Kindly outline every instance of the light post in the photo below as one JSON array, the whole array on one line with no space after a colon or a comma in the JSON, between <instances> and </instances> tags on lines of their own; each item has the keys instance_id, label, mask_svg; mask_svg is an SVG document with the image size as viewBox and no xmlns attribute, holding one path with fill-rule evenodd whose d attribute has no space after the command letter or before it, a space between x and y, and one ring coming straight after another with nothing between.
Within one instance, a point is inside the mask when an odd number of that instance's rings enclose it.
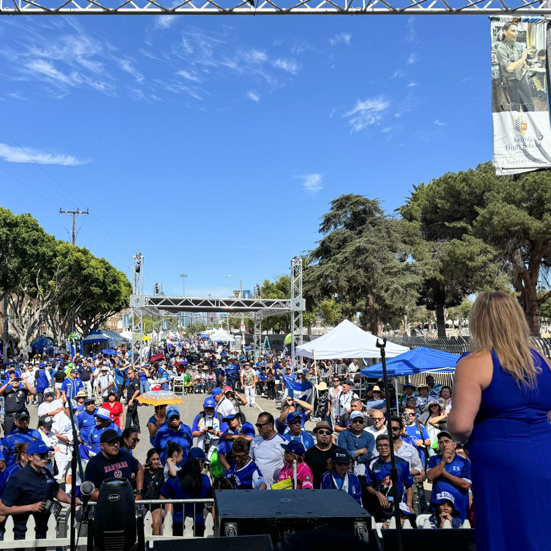
<instances>
[{"instance_id":1,"label":"light post","mask_svg":"<svg viewBox=\"0 0 551 551\"><path fill-rule=\"evenodd\" d=\"M187 274L182 274L184 273L178 275L182 278L183 290L183 297L185 297L185 281L187 277ZM182 324L184 331L185 329L185 314L186 313L182 312Z\"/></svg>"},{"instance_id":2,"label":"light post","mask_svg":"<svg viewBox=\"0 0 551 551\"><path fill-rule=\"evenodd\" d=\"M245 314L241 313L241 323L240 327L241 331L241 340L242 350L244 350L245 343L244 320L244 315ZM229 274L228 277L234 277L240 280L240 293L239 298L243 298L243 293L242 278L238 276Z\"/></svg>"}]
</instances>

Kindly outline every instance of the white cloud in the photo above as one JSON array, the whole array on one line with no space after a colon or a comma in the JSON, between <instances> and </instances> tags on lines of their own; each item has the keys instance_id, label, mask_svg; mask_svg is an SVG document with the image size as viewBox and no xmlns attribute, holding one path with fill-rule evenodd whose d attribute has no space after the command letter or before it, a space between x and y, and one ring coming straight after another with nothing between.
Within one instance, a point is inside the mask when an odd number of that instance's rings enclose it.
<instances>
[{"instance_id":1,"label":"white cloud","mask_svg":"<svg viewBox=\"0 0 551 551\"><path fill-rule=\"evenodd\" d=\"M130 60L123 60L118 61L121 69L126 72L133 76L136 80L139 83L143 82L144 78L143 74L141 73L135 68Z\"/></svg>"},{"instance_id":2,"label":"white cloud","mask_svg":"<svg viewBox=\"0 0 551 551\"><path fill-rule=\"evenodd\" d=\"M293 60L281 59L275 59L274 66L282 70L294 75L298 74L300 68L300 64Z\"/></svg>"},{"instance_id":3,"label":"white cloud","mask_svg":"<svg viewBox=\"0 0 551 551\"><path fill-rule=\"evenodd\" d=\"M407 75L406 74L403 70L399 69L398 68L391 76L391 78L403 78Z\"/></svg>"},{"instance_id":4,"label":"white cloud","mask_svg":"<svg viewBox=\"0 0 551 551\"><path fill-rule=\"evenodd\" d=\"M411 52L409 56L408 55L407 64L410 65L414 65L418 60L418 54L415 52Z\"/></svg>"},{"instance_id":5,"label":"white cloud","mask_svg":"<svg viewBox=\"0 0 551 551\"><path fill-rule=\"evenodd\" d=\"M252 91L248 91L246 95L248 99L258 103L260 100L260 94L259 94L256 92Z\"/></svg>"},{"instance_id":6,"label":"white cloud","mask_svg":"<svg viewBox=\"0 0 551 551\"><path fill-rule=\"evenodd\" d=\"M407 86L411 88L416 87L419 85L417 82L410 81L407 85Z\"/></svg>"},{"instance_id":7,"label":"white cloud","mask_svg":"<svg viewBox=\"0 0 551 551\"><path fill-rule=\"evenodd\" d=\"M351 34L347 33L340 33L329 39L330 44L332 45L336 45L340 43L342 43L348 46L350 44L351 40Z\"/></svg>"},{"instance_id":8,"label":"white cloud","mask_svg":"<svg viewBox=\"0 0 551 551\"><path fill-rule=\"evenodd\" d=\"M49 153L28 147L12 147L6 144L0 143L0 158L8 162L19 163L31 163L68 166L76 166L86 164L91 161L85 160L81 160L73 156Z\"/></svg>"},{"instance_id":9,"label":"white cloud","mask_svg":"<svg viewBox=\"0 0 551 551\"><path fill-rule=\"evenodd\" d=\"M296 176L302 180L302 185L305 190L313 194L316 194L323 189L322 181L323 175L314 173L313 174L309 174L298 176Z\"/></svg>"},{"instance_id":10,"label":"white cloud","mask_svg":"<svg viewBox=\"0 0 551 551\"><path fill-rule=\"evenodd\" d=\"M175 15L160 15L155 18L155 23L154 25L156 29L167 29L173 26L176 22L179 16Z\"/></svg>"},{"instance_id":11,"label":"white cloud","mask_svg":"<svg viewBox=\"0 0 551 551\"><path fill-rule=\"evenodd\" d=\"M390 105L390 101L384 98L379 96L380 97L370 98L363 101L357 100L355 107L350 110L343 115L348 121L352 128L353 132L357 132L362 131L368 127L378 123L382 120L384 114Z\"/></svg>"},{"instance_id":12,"label":"white cloud","mask_svg":"<svg viewBox=\"0 0 551 551\"><path fill-rule=\"evenodd\" d=\"M176 73L176 74L183 77L184 78L193 82L200 83L201 83L201 79L195 74L187 70L181 70Z\"/></svg>"},{"instance_id":13,"label":"white cloud","mask_svg":"<svg viewBox=\"0 0 551 551\"><path fill-rule=\"evenodd\" d=\"M414 42L416 39L415 22L414 17L409 17L406 24L406 31L405 38L407 42Z\"/></svg>"},{"instance_id":14,"label":"white cloud","mask_svg":"<svg viewBox=\"0 0 551 551\"><path fill-rule=\"evenodd\" d=\"M441 127L446 125L447 124L438 120L436 120L435 119L434 124L437 126Z\"/></svg>"}]
</instances>

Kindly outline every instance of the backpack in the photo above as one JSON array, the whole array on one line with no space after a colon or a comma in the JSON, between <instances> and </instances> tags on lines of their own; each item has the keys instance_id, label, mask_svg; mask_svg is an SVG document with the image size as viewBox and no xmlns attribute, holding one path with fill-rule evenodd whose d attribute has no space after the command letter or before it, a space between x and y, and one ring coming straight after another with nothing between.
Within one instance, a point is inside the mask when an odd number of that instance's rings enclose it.
<instances>
[{"instance_id":1,"label":"backpack","mask_svg":"<svg viewBox=\"0 0 551 551\"><path fill-rule=\"evenodd\" d=\"M210 456L210 465L209 467L210 473L214 479L223 477L225 472L225 468L219 460L218 455L218 450L215 448Z\"/></svg>"}]
</instances>

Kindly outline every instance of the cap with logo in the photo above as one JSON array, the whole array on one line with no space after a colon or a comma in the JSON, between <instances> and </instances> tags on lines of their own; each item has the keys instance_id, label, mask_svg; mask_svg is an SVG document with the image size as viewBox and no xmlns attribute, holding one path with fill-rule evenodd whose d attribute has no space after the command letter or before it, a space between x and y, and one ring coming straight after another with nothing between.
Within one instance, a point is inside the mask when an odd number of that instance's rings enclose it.
<instances>
[{"instance_id":1,"label":"cap with logo","mask_svg":"<svg viewBox=\"0 0 551 551\"><path fill-rule=\"evenodd\" d=\"M49 394L55 394L55 390L51 388L46 388L43 393L44 395Z\"/></svg>"},{"instance_id":2,"label":"cap with logo","mask_svg":"<svg viewBox=\"0 0 551 551\"><path fill-rule=\"evenodd\" d=\"M28 445L27 450L27 455L46 453L53 450L48 446L41 440L32 440Z\"/></svg>"},{"instance_id":3,"label":"cap with logo","mask_svg":"<svg viewBox=\"0 0 551 551\"><path fill-rule=\"evenodd\" d=\"M350 463L351 459L350 455L342 448L336 448L333 453L332 461L336 464L346 464L348 465Z\"/></svg>"},{"instance_id":4,"label":"cap with logo","mask_svg":"<svg viewBox=\"0 0 551 551\"><path fill-rule=\"evenodd\" d=\"M170 419L174 417L179 417L180 415L180 413L177 407L173 406L171 406L167 408L166 415L167 419Z\"/></svg>"},{"instance_id":5,"label":"cap with logo","mask_svg":"<svg viewBox=\"0 0 551 551\"><path fill-rule=\"evenodd\" d=\"M100 407L94 412L94 416L104 420L111 420L110 413L106 408Z\"/></svg>"},{"instance_id":6,"label":"cap with logo","mask_svg":"<svg viewBox=\"0 0 551 551\"><path fill-rule=\"evenodd\" d=\"M298 412L294 411L296 412L293 412L289 413L286 420L287 424L290 424L296 421L297 420L301 420L302 422L302 415Z\"/></svg>"},{"instance_id":7,"label":"cap with logo","mask_svg":"<svg viewBox=\"0 0 551 551\"><path fill-rule=\"evenodd\" d=\"M16 412L14 416L15 420L29 419L30 417L29 413L26 411L22 411L20 412Z\"/></svg>"},{"instance_id":8,"label":"cap with logo","mask_svg":"<svg viewBox=\"0 0 551 551\"><path fill-rule=\"evenodd\" d=\"M212 397L208 397L204 400L203 407L206 408L214 408L216 407L216 403L214 399Z\"/></svg>"},{"instance_id":9,"label":"cap with logo","mask_svg":"<svg viewBox=\"0 0 551 551\"><path fill-rule=\"evenodd\" d=\"M293 453L299 456L303 456L305 454L306 450L303 444L296 440L292 440L280 446L286 451L284 452Z\"/></svg>"}]
</instances>

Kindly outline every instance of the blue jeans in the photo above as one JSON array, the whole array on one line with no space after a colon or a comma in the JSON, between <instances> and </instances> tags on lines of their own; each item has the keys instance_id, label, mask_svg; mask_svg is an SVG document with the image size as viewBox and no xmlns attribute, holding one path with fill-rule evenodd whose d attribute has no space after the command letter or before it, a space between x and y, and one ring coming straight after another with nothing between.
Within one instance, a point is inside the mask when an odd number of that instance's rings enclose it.
<instances>
[{"instance_id":1,"label":"blue jeans","mask_svg":"<svg viewBox=\"0 0 551 551\"><path fill-rule=\"evenodd\" d=\"M146 380L140 380L140 394L143 394L149 391L149 382Z\"/></svg>"}]
</instances>

